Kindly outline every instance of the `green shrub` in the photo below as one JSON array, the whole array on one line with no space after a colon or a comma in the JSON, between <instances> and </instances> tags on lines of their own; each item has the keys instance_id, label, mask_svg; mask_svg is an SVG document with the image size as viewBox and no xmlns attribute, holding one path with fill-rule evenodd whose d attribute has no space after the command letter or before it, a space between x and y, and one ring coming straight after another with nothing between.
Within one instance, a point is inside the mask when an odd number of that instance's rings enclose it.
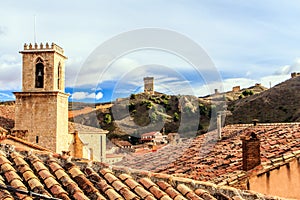
<instances>
[{"instance_id":1,"label":"green shrub","mask_svg":"<svg viewBox=\"0 0 300 200\"><path fill-rule=\"evenodd\" d=\"M110 114L106 114L104 118L104 122L107 124L110 124L112 121L111 115Z\"/></svg>"},{"instance_id":2,"label":"green shrub","mask_svg":"<svg viewBox=\"0 0 300 200\"><path fill-rule=\"evenodd\" d=\"M179 121L179 114L176 112L175 111L173 118L174 122L175 122Z\"/></svg>"}]
</instances>

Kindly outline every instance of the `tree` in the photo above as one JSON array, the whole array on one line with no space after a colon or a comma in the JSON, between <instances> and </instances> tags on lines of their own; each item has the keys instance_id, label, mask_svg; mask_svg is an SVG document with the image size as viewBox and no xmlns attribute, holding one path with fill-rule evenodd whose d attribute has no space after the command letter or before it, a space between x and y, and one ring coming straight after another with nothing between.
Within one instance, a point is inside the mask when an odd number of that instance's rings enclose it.
<instances>
[{"instance_id":1,"label":"tree","mask_svg":"<svg viewBox=\"0 0 300 200\"><path fill-rule=\"evenodd\" d=\"M179 120L179 114L176 112L175 111L173 119L175 123L176 122Z\"/></svg>"},{"instance_id":2,"label":"tree","mask_svg":"<svg viewBox=\"0 0 300 200\"><path fill-rule=\"evenodd\" d=\"M106 114L104 118L104 122L107 124L110 124L112 120L111 115L110 114Z\"/></svg>"},{"instance_id":3,"label":"tree","mask_svg":"<svg viewBox=\"0 0 300 200\"><path fill-rule=\"evenodd\" d=\"M246 90L241 93L245 96L249 96L254 94L252 90Z\"/></svg>"},{"instance_id":4,"label":"tree","mask_svg":"<svg viewBox=\"0 0 300 200\"><path fill-rule=\"evenodd\" d=\"M130 99L136 99L136 94L131 94L130 97Z\"/></svg>"}]
</instances>

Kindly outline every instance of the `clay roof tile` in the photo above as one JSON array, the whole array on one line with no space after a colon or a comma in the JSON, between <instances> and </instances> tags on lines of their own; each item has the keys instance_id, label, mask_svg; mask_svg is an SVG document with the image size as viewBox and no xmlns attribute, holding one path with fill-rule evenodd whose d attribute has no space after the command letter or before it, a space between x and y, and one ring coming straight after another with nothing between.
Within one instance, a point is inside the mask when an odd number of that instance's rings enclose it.
<instances>
[{"instance_id":1,"label":"clay roof tile","mask_svg":"<svg viewBox=\"0 0 300 200\"><path fill-rule=\"evenodd\" d=\"M10 163L5 163L1 165L1 171L5 173L5 172L10 171L16 171L12 166Z\"/></svg>"}]
</instances>

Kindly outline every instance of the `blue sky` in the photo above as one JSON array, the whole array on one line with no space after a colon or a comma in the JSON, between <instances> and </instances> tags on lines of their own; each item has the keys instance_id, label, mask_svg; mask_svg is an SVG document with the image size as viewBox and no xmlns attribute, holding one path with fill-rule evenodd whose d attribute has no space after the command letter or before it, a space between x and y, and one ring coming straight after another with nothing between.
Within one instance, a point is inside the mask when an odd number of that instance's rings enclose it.
<instances>
[{"instance_id":1,"label":"blue sky","mask_svg":"<svg viewBox=\"0 0 300 200\"><path fill-rule=\"evenodd\" d=\"M147 0L76 1L61 1L55 0L48 2L34 0L20 1L0 1L0 100L14 99L11 91L21 91L21 55L17 52L22 49L24 43L34 42L34 16L36 16L36 36L37 42L54 42L63 47L68 58L66 65L66 92L71 93L73 101L109 101L113 98L122 97L134 92L142 91L143 76L155 76L155 87L158 91L171 93L190 94L200 96L211 92L207 87L205 80L197 75L190 63L171 53L158 50L148 50L142 49L122 55L111 64L109 69L104 75L99 77L103 66L89 65L87 61L90 56L99 46L117 35L133 30L152 27L162 29L171 30L187 37L203 48L214 64L223 80L221 89L228 90L237 85L248 87L258 82L268 87L270 82L274 85L289 78L290 72L300 71L300 21L300 3L296 1L255 1L240 1L226 0L222 1L180 0L169 1Z\"/></svg>"}]
</instances>

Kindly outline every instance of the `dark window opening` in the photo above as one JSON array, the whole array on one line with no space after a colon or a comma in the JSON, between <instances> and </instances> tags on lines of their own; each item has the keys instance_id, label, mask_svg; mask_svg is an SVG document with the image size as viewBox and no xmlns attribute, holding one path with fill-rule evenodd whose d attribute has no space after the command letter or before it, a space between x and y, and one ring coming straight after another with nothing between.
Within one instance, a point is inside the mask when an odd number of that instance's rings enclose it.
<instances>
[{"instance_id":1,"label":"dark window opening","mask_svg":"<svg viewBox=\"0 0 300 200\"><path fill-rule=\"evenodd\" d=\"M36 78L35 77L36 82L35 87L38 88L43 88L44 86L44 68L43 61L39 58L37 61L36 66L36 70L35 74Z\"/></svg>"},{"instance_id":2,"label":"dark window opening","mask_svg":"<svg viewBox=\"0 0 300 200\"><path fill-rule=\"evenodd\" d=\"M39 136L36 136L36 143L39 143Z\"/></svg>"},{"instance_id":3,"label":"dark window opening","mask_svg":"<svg viewBox=\"0 0 300 200\"><path fill-rule=\"evenodd\" d=\"M57 83L59 91L61 88L60 83L61 85L61 66L59 62L58 69L58 78Z\"/></svg>"}]
</instances>

